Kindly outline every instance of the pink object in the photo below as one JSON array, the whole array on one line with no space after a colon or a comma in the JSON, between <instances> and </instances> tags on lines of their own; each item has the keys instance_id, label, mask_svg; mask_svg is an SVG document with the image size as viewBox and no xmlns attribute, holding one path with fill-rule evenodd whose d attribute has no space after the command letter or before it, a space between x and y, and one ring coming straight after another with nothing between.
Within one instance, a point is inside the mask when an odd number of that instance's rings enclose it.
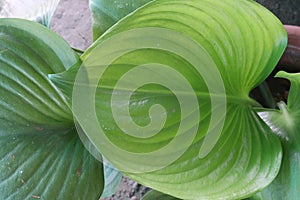
<instances>
[{"instance_id":1,"label":"pink object","mask_svg":"<svg viewBox=\"0 0 300 200\"><path fill-rule=\"evenodd\" d=\"M299 72L300 72L300 26L296 26L286 25L284 26L288 34L288 44L287 48L278 65L280 69L287 69L288 71Z\"/></svg>"}]
</instances>

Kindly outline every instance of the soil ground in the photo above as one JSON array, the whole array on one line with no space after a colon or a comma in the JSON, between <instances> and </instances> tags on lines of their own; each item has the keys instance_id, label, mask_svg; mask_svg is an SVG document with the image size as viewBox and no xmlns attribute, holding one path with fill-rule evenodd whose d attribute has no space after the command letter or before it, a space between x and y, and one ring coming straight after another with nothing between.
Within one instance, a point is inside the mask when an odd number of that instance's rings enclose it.
<instances>
[{"instance_id":1,"label":"soil ground","mask_svg":"<svg viewBox=\"0 0 300 200\"><path fill-rule=\"evenodd\" d=\"M88 6L88 0L61 0L59 5L53 17L51 25L51 29L63 37L73 47L79 49L85 50L92 42L92 32L91 17ZM300 0L256 0L265 6L269 9L285 24L300 25ZM104 198L100 200L139 200L141 197L148 189L125 177L123 177L122 181L119 188L117 192L113 197L109 198Z\"/></svg>"},{"instance_id":2,"label":"soil ground","mask_svg":"<svg viewBox=\"0 0 300 200\"><path fill-rule=\"evenodd\" d=\"M79 49L85 50L92 42L92 23L91 16L88 5L88 0L60 0L60 2L51 22L50 28L60 35L73 47Z\"/></svg>"}]
</instances>

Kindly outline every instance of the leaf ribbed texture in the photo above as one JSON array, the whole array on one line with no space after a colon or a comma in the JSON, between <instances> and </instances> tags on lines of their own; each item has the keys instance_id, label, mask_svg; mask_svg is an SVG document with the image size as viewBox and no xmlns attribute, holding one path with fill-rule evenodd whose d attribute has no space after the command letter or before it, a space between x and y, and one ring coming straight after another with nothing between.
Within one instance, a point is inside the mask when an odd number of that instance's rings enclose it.
<instances>
[{"instance_id":1,"label":"leaf ribbed texture","mask_svg":"<svg viewBox=\"0 0 300 200\"><path fill-rule=\"evenodd\" d=\"M6 129L10 128L10 134L20 131L23 133L43 126L52 126L55 124L68 124L72 123L71 113L65 102L65 98L61 94L59 90L50 82L47 76L49 74L61 72L68 68L78 61L78 59L72 50L61 38L42 26L25 20L20 21L13 19L1 19L0 24L0 36L1 40L0 47L0 97L0 121L3 125L0 131L2 135L7 133ZM64 54L57 53L64 52Z\"/></svg>"},{"instance_id":2,"label":"leaf ribbed texture","mask_svg":"<svg viewBox=\"0 0 300 200\"><path fill-rule=\"evenodd\" d=\"M30 199L37 197L44 199L82 199L87 197L90 199L98 199L101 195L101 189L97 183L103 182L102 169L102 165L89 154L84 147L76 134L76 130L73 129L69 130L62 130L52 133L50 138L48 134L42 134L38 133L30 135L20 135L7 137L0 137L1 153L0 172L0 187L1 199L13 200L18 199Z\"/></svg>"},{"instance_id":3,"label":"leaf ribbed texture","mask_svg":"<svg viewBox=\"0 0 300 200\"><path fill-rule=\"evenodd\" d=\"M59 90L48 78L48 74L59 73L69 68L76 63L80 62L78 57L65 41L45 27L37 23L19 19L0 19L0 149L0 199L12 200L21 199L99 199L103 188L103 173L102 164L91 155L84 147L76 132L72 115L65 98Z\"/></svg>"},{"instance_id":4,"label":"leaf ribbed texture","mask_svg":"<svg viewBox=\"0 0 300 200\"><path fill-rule=\"evenodd\" d=\"M80 72L87 77L88 82L79 82L85 79L76 78L73 94L73 111L80 124L86 132L87 137L112 164L131 178L158 191L183 199L240 199L248 197L270 184L279 171L282 155L280 141L254 111L253 105L258 105L248 97L250 91L259 84L271 73L283 52L287 42L286 32L278 19L266 9L253 1L241 0L188 0L184 1L174 0L157 0L146 5L132 13L120 21L103 35L82 55L83 65ZM211 91L204 74L200 74L189 60L189 54L203 60L203 55L197 55L194 47L182 39L181 35L187 37L198 44L207 54L203 53L212 59L217 68L217 73L208 74L217 82L219 72L226 94L226 100L222 99L222 93ZM120 124L127 120L125 112L129 111L132 121L142 127L146 127L156 119L151 115L152 107L158 104L165 109L155 116L166 120L162 128L148 138L130 135L130 124L124 123L122 129ZM198 130L191 144L181 157L163 168L143 173L130 171L135 168L148 169L168 159L183 149L190 131L194 129ZM179 97L186 96L188 100L181 103L178 97L171 89L153 82L142 85L131 92L136 82L151 77L160 77L166 81L172 82L178 87ZM204 157L198 156L209 130L217 129L223 124L220 137L211 150ZM180 77L184 77L189 83L196 97L197 105L186 113L180 107L190 104L192 93L180 89L182 85L177 85ZM175 138L180 138L175 149L157 157L147 155L170 145ZM159 63L160 68L151 64L144 72L144 76L124 76L136 68L150 63ZM127 157L117 151L104 149L110 145L99 136L102 130L112 145L132 154ZM53 77L58 84L61 77L75 77L74 70ZM122 51L126 52L117 58L106 68L106 60ZM183 54L179 55L161 47L166 43ZM163 66L167 66L183 76L179 76L170 73L164 73ZM61 84L61 90L70 95L73 91L67 91L69 87ZM86 92L95 86L87 84L96 82L95 94ZM100 78L96 74L97 69L105 69ZM121 87L116 87L123 77L131 78L123 81ZM214 113L218 113L218 121L212 121ZM133 159L136 154L146 155L139 159ZM98 123L92 122L95 113ZM96 129L93 123L99 125L101 131ZM226 111L219 112L226 104ZM84 93L84 98L80 98L80 91ZM124 107L129 108L124 112L120 112ZM166 30L171 34L166 37ZM144 43L149 46L140 47ZM139 135L145 134L140 130ZM133 34L143 32L137 36ZM74 84L71 80L68 85ZM199 107L200 114L196 113ZM139 48L133 48L135 44ZM159 129L153 126L153 130Z\"/></svg>"}]
</instances>

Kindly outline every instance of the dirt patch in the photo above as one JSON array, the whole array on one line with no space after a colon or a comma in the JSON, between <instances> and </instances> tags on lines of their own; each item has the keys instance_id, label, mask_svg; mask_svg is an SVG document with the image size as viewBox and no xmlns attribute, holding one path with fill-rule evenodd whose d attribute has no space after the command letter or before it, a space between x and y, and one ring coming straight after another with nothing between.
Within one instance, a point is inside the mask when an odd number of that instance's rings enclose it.
<instances>
[{"instance_id":1,"label":"dirt patch","mask_svg":"<svg viewBox=\"0 0 300 200\"><path fill-rule=\"evenodd\" d=\"M149 191L150 191L150 188L148 188L126 177L123 177L120 185L117 192L111 197L107 198L102 198L99 200L140 200L143 195Z\"/></svg>"},{"instance_id":2,"label":"dirt patch","mask_svg":"<svg viewBox=\"0 0 300 200\"><path fill-rule=\"evenodd\" d=\"M92 23L91 16L88 5L88 0L61 0L56 11L53 16L52 21L50 25L50 28L60 35L73 47L78 49L85 50L92 42Z\"/></svg>"}]
</instances>

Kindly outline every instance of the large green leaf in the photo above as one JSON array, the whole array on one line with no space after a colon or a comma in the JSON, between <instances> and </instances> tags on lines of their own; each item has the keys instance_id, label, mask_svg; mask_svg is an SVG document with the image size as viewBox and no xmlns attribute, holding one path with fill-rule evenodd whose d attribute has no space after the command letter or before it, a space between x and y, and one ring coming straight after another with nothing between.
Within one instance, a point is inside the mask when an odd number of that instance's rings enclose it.
<instances>
[{"instance_id":1,"label":"large green leaf","mask_svg":"<svg viewBox=\"0 0 300 200\"><path fill-rule=\"evenodd\" d=\"M102 164L93 157L84 147L76 132L71 113L61 92L48 79L47 75L64 71L80 60L64 40L43 26L34 22L18 19L0 19L0 122L1 126L0 133L0 199L29 199L33 198L52 199L99 199L103 186L103 177Z\"/></svg>"},{"instance_id":2,"label":"large green leaf","mask_svg":"<svg viewBox=\"0 0 300 200\"><path fill-rule=\"evenodd\" d=\"M300 187L300 137L300 98L299 94L300 82L300 74L290 74L283 72L279 72L276 77L286 78L291 81L291 88L289 94L287 107L282 101L280 104L280 111L261 112L260 114L263 118L273 129L278 135L281 139L283 147L283 160L279 175L277 177L270 186L269 186L255 197L256 199L260 199L279 200L284 199L289 200L298 199L300 195L299 187Z\"/></svg>"},{"instance_id":3,"label":"large green leaf","mask_svg":"<svg viewBox=\"0 0 300 200\"><path fill-rule=\"evenodd\" d=\"M280 141L259 117L253 108L256 103L248 97L249 92L266 78L274 68L283 52L287 42L285 30L279 20L267 10L255 2L243 0L203 1L160 0L151 2L120 21L96 41L82 56L83 66L52 77L68 97L72 96L72 108L75 116L89 139L114 166L131 178L158 191L183 199L238 199L247 197L270 184L279 171L282 156ZM63 77L75 77L75 84L73 88L74 80L65 81Z\"/></svg>"},{"instance_id":4,"label":"large green leaf","mask_svg":"<svg viewBox=\"0 0 300 200\"><path fill-rule=\"evenodd\" d=\"M115 1L109 0L90 0L89 2L93 20L93 39L95 40L101 35L109 28L122 18L124 17L136 9L147 3L151 1L152 0L113 0Z\"/></svg>"},{"instance_id":5,"label":"large green leaf","mask_svg":"<svg viewBox=\"0 0 300 200\"><path fill-rule=\"evenodd\" d=\"M48 27L50 26L50 22L55 10L56 10L58 4L60 0L25 0L27 1L21 0L0 0L0 17L3 18L22 18L38 22L43 24Z\"/></svg>"},{"instance_id":6,"label":"large green leaf","mask_svg":"<svg viewBox=\"0 0 300 200\"><path fill-rule=\"evenodd\" d=\"M78 61L78 58L66 42L58 36L42 26L25 20L7 19L0 19L0 36L1 40L0 47L0 81L0 94L1 98L0 111L1 134L13 134L24 133L34 131L37 127L52 126L57 126L57 124L63 124L72 125L73 123L71 112L65 103L65 99L54 85L48 79L47 74L49 74L61 72L68 68Z\"/></svg>"}]
</instances>

